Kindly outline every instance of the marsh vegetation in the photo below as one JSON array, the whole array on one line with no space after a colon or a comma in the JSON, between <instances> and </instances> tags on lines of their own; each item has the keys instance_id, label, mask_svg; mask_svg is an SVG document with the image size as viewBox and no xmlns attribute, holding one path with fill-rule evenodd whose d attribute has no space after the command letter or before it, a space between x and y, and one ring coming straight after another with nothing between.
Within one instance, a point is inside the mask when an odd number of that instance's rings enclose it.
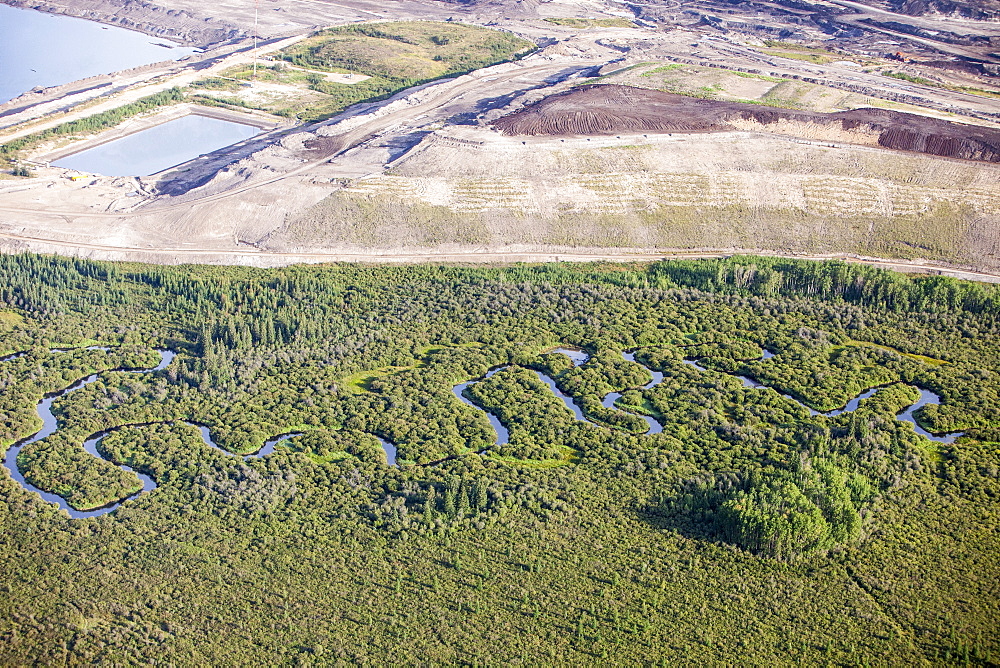
<instances>
[{"instance_id":1,"label":"marsh vegetation","mask_svg":"<svg viewBox=\"0 0 1000 668\"><path fill-rule=\"evenodd\" d=\"M24 446L16 464L30 482L84 507L129 496L137 483L121 465L150 476L158 486L100 517L73 519L0 474L1 662L374 663L401 652L424 661L485 663L722 662L741 655L765 663L992 662L1000 651L996 633L1000 415L998 289L940 278L909 278L865 267L756 258L635 265L468 267L294 267L272 270L115 264L22 255L0 256L2 431L5 446L38 431L34 408L41 398L96 373L95 380L52 403L59 431ZM952 444L929 440L895 417L924 389L942 400L914 414L928 432L965 432ZM847 413L818 415L875 386L885 386ZM179 352L163 369L142 374L116 370L152 367L159 347ZM80 446L89 435L108 429L96 458ZM264 456L243 460L276 434L291 434ZM595 418L581 421L543 378ZM389 466L380 439L396 445L397 466ZM510 432L499 444L487 410ZM739 374L753 374L765 387L746 387ZM216 449L188 422L210 428ZM610 392L621 393L615 408L600 404ZM587 351L575 361L556 348ZM663 426L657 434L635 412Z\"/></svg>"}]
</instances>

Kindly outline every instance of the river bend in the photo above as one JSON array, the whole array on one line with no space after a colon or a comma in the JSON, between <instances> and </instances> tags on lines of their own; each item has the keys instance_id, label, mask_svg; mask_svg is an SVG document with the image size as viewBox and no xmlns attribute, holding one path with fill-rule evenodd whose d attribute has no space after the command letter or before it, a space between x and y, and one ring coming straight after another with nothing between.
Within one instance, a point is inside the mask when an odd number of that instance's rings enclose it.
<instances>
[{"instance_id":1,"label":"river bend","mask_svg":"<svg viewBox=\"0 0 1000 668\"><path fill-rule=\"evenodd\" d=\"M504 426L496 415L471 401L464 393L468 387L491 377L500 371L509 368L509 364L492 369L480 378L458 384L453 387L453 394L463 403L485 413L489 420L496 434L495 445L502 445L509 443L509 430ZM539 379L551 388L554 394L573 412L576 419L580 421L587 421L581 408L574 399L560 390L552 378L542 372L534 371ZM589 360L589 354L582 350L565 348L556 348L548 353L561 353L567 355L575 366L579 366Z\"/></svg>"},{"instance_id":2,"label":"river bend","mask_svg":"<svg viewBox=\"0 0 1000 668\"><path fill-rule=\"evenodd\" d=\"M825 412L815 410L791 395L762 384L753 378L736 374L729 374L739 379L745 387L755 389L771 389L784 398L791 401L808 410L811 416L833 417L857 410L862 400L872 397L886 386L880 386L866 390L847 402L843 407ZM917 433L932 441L940 443L952 443L965 432L955 432L936 435L926 430L918 424L914 415L915 411L926 405L935 405L940 404L940 396L929 390L918 387L920 398L914 403L896 415L896 419L903 422L909 422ZM684 359L684 363L706 373L713 371L703 366L696 360ZM765 349L760 360L765 360L775 356Z\"/></svg>"},{"instance_id":3,"label":"river bend","mask_svg":"<svg viewBox=\"0 0 1000 668\"><path fill-rule=\"evenodd\" d=\"M99 508L83 511L74 509L59 495L45 491L29 483L24 477L17 464L17 458L23 447L53 435L58 429L58 420L51 410L55 401L96 381L103 371L88 376L61 390L43 398L36 407L36 412L44 424L38 432L12 445L6 452L2 461L13 479L27 490L36 493L44 500L57 505L75 519L99 516L115 510L124 502L156 488L156 484L151 477L124 465L112 461L100 453L99 444L108 435L123 428L180 422L197 428L204 444L232 456L237 456L215 443L207 426L184 420L170 420L121 425L91 435L83 443L84 450L95 457L108 461L126 471L134 473L142 483L142 488L126 498ZM273 453L276 445L301 434L301 432L289 432L274 437L266 441L262 448L253 453L242 455L244 460L262 457ZM113 371L143 374L164 370L176 356L176 352L168 350L157 350L161 357L160 363L149 369L114 369ZM388 465L396 465L396 447L390 443L378 438L386 454ZM26 353L20 352L0 358L0 363L21 357ZM56 354L72 351L66 347L49 350ZM89 346L87 350L109 350L110 348L99 346Z\"/></svg>"},{"instance_id":4,"label":"river bend","mask_svg":"<svg viewBox=\"0 0 1000 668\"><path fill-rule=\"evenodd\" d=\"M36 493L44 500L56 504L73 518L93 517L113 511L123 502L156 488L156 484L149 476L109 460L100 453L99 444L106 435L125 427L181 422L198 428L204 443L229 455L234 454L215 443L207 426L191 422L173 420L118 426L92 435L82 443L85 451L136 475L142 483L142 489L127 498L100 508L84 511L75 510L60 496L40 489L26 481L17 464L17 457L23 447L49 437L58 430L58 422L51 409L55 401L97 380L101 372L83 378L65 389L43 398L35 408L44 425L38 432L14 444L8 449L2 462L14 480L27 490ZM920 399L897 415L897 420L911 423L915 431L929 440L941 443L952 443L965 432L935 435L922 428L915 419L914 412L925 405L940 404L940 396L929 390L919 388ZM495 432L497 445L509 443L509 431L494 414L471 401L464 393L469 386L487 379L508 366L492 369L481 378L457 384L453 388L454 395L465 404L485 413ZM865 390L841 408L825 412L812 409L789 394L777 392L783 397L807 409L810 415L832 417L856 410L861 401L875 395L882 387ZM572 412L578 421L588 421L581 408L574 400L559 389L554 379L539 371L534 372ZM302 434L291 431L269 439L259 451L241 456L245 460L270 455L277 444ZM173 350L158 350L162 360L155 367L148 369L115 369L122 372L145 374L165 369L177 355ZM648 368L636 361L634 352L623 353L624 359L641 365L653 376L650 382L636 389L650 389L663 381L665 374ZM576 367L586 363L591 357L583 350L558 348L548 352L567 354ZM396 446L379 437L389 466L396 465ZM750 377L733 374L749 389L771 389ZM650 416L639 414L649 425L648 434L662 433L662 426ZM603 398L602 405L611 409L622 393L613 391ZM712 373L695 359L682 361L703 372ZM24 356L23 352L0 358L0 363ZM765 350L761 359L768 359L775 355ZM52 349L51 353L64 353L71 349ZM100 345L87 348L109 350Z\"/></svg>"},{"instance_id":5,"label":"river bend","mask_svg":"<svg viewBox=\"0 0 1000 668\"><path fill-rule=\"evenodd\" d=\"M895 416L897 420L912 424L916 433L932 441L942 443L952 443L965 432L958 432L936 435L929 432L918 424L913 413L925 405L940 404L940 396L929 390L919 387L920 399ZM471 401L463 392L470 386L487 379L508 366L502 366L491 370L483 377L455 385L452 391L460 401L486 414L496 433L496 444L501 445L509 442L509 431L494 414ZM862 400L872 397L884 388L880 386L863 391L840 408L824 412L813 409L789 394L773 390L783 397L803 407L813 416L833 417L857 410ZM575 400L560 390L553 379L544 373L535 371L538 376L573 412L577 420L599 424L588 420ZM636 361L634 351L623 353L623 358L640 365L652 375L652 381L634 389L645 390L656 386L664 380L664 374L649 368ZM561 353L569 356L575 366L580 366L590 359L589 354L582 350L558 348L548 353ZM648 424L647 434L662 433L662 425L651 416L627 411L622 411L643 418ZM745 387L755 389L772 389L747 376L731 374L740 379ZM602 399L602 405L606 408L617 408L614 403L622 396L622 392L611 392ZM706 373L714 372L692 359L686 359L682 362ZM760 360L768 360L776 355L764 348Z\"/></svg>"}]
</instances>

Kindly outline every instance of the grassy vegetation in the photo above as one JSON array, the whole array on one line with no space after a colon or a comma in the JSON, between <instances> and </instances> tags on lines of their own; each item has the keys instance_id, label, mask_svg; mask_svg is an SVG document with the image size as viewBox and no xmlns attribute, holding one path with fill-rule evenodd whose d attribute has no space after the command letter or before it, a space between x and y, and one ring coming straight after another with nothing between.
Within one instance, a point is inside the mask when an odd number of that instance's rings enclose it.
<instances>
[{"instance_id":1,"label":"grassy vegetation","mask_svg":"<svg viewBox=\"0 0 1000 668\"><path fill-rule=\"evenodd\" d=\"M678 63L672 63L667 65L652 68L642 72L641 76L646 77L650 77L662 74L679 71L687 71L718 74L722 73L746 79L752 79L774 83L780 83L786 80L781 78L764 75L733 70L728 70L716 68L706 68L698 66L689 66ZM642 67L642 64L632 67Z\"/></svg>"},{"instance_id":2,"label":"grassy vegetation","mask_svg":"<svg viewBox=\"0 0 1000 668\"><path fill-rule=\"evenodd\" d=\"M304 120L317 120L330 117L354 103L382 99L411 86L444 77L454 76L523 56L535 48L532 43L507 33L462 24L419 21L348 25L321 31L307 39L278 53L277 57L306 71L282 71L279 67L263 73L266 80L276 80L288 83L306 83L311 90L324 94L324 99L296 112ZM320 72L358 73L371 78L350 84L328 81ZM251 77L248 71L226 73L235 78L245 79Z\"/></svg>"},{"instance_id":3,"label":"grassy vegetation","mask_svg":"<svg viewBox=\"0 0 1000 668\"><path fill-rule=\"evenodd\" d=\"M805 61L817 64L828 64L833 62L846 60L856 62L860 65L865 66L877 64L877 61L859 58L851 54L818 47L811 47L795 43L772 40L765 40L762 51L773 56Z\"/></svg>"},{"instance_id":4,"label":"grassy vegetation","mask_svg":"<svg viewBox=\"0 0 1000 668\"><path fill-rule=\"evenodd\" d=\"M889 70L884 70L881 75L902 80L921 85L944 89L958 92L962 92L983 97L1000 98L1000 91L983 89L975 87L951 85L946 83L900 72Z\"/></svg>"},{"instance_id":5,"label":"grassy vegetation","mask_svg":"<svg viewBox=\"0 0 1000 668\"><path fill-rule=\"evenodd\" d=\"M531 43L508 33L455 23L425 22L395 22L371 24L354 24L325 30L280 52L279 57L294 64L318 70L357 72L390 80L426 81L467 72L510 59L533 48Z\"/></svg>"},{"instance_id":6,"label":"grassy vegetation","mask_svg":"<svg viewBox=\"0 0 1000 668\"><path fill-rule=\"evenodd\" d=\"M672 63L667 65L658 67L644 71L641 76L647 77L674 71L684 68L682 64L676 63Z\"/></svg>"},{"instance_id":7,"label":"grassy vegetation","mask_svg":"<svg viewBox=\"0 0 1000 668\"><path fill-rule=\"evenodd\" d=\"M312 82L322 80L324 75L288 67L284 62L260 66L255 69L247 64L225 70L221 76L208 78L195 82L188 87L187 91L190 101L207 106L229 108L237 110L248 109L270 113L287 118L309 117L312 107L325 104L325 96L309 88ZM260 84L278 84L280 89L267 91L261 94Z\"/></svg>"},{"instance_id":8,"label":"grassy vegetation","mask_svg":"<svg viewBox=\"0 0 1000 668\"><path fill-rule=\"evenodd\" d=\"M856 346L868 346L877 348L891 352L914 360L926 364L933 366L940 366L948 363L946 361L926 356L903 352L889 346L884 346L869 342L857 341L847 341L845 345Z\"/></svg>"},{"instance_id":9,"label":"grassy vegetation","mask_svg":"<svg viewBox=\"0 0 1000 668\"><path fill-rule=\"evenodd\" d=\"M272 269L147 266L21 255L0 257L0 297L8 326L0 347L27 354L0 364L0 423L7 443L32 433L37 400L93 372L99 379L55 402L59 432L25 448L18 463L30 480L84 505L136 489L122 463L153 477L159 487L98 518L71 520L0 472L0 664L381 664L403 655L413 662L541 665L725 663L796 664L993 664L1000 655L998 580L1000 503L1000 290L938 277L910 278L866 267L759 258L624 265L519 265L507 267L366 267L343 265ZM561 389L582 403L619 390L657 416L664 433L649 436L578 421L533 372L549 373ZM747 371L818 406L834 405L875 384L893 383L850 413L822 418L770 390L745 388L731 373ZM956 444L931 443L894 416L914 399L917 386L938 392L944 402L917 415L930 430L968 430ZM248 452L276 433L307 431L263 458L247 461L210 447L182 419L208 425L216 440L232 452ZM456 400L451 387L501 365L510 367L468 388L469 399L496 412L512 436L501 448L483 412ZM113 369L149 365L161 345L180 353L165 371L140 376ZM373 379L363 392L345 391L342 378L391 367L409 367ZM586 349L592 357L580 367L550 351L554 342ZM78 444L99 429L116 428L98 447L107 461L84 453ZM112 349L50 353L52 342L100 342ZM375 435L397 444L403 466L387 467ZM663 372L664 382L643 391L649 368ZM622 359L623 350L635 350L641 366ZM709 371L683 363L696 357Z\"/></svg>"},{"instance_id":10,"label":"grassy vegetation","mask_svg":"<svg viewBox=\"0 0 1000 668\"><path fill-rule=\"evenodd\" d=\"M276 55L280 62L254 70L248 66L226 70L223 77L199 82L195 99L206 104L248 107L307 121L323 120L332 116L354 103L384 99L406 88L439 78L457 75L518 57L534 48L531 43L502 32L455 23L419 22L396 22L345 26L322 31ZM279 85L283 90L270 100L250 102L240 96L240 81L252 80ZM330 81L327 72L347 74L358 77L356 81Z\"/></svg>"},{"instance_id":11,"label":"grassy vegetation","mask_svg":"<svg viewBox=\"0 0 1000 668\"><path fill-rule=\"evenodd\" d=\"M940 87L938 83L922 77L910 75L905 73L886 70L881 73L885 76L902 80L921 85Z\"/></svg>"},{"instance_id":12,"label":"grassy vegetation","mask_svg":"<svg viewBox=\"0 0 1000 668\"><path fill-rule=\"evenodd\" d=\"M772 98L768 99L739 99L734 101L747 104L751 104L761 106L767 106L771 107L795 109L801 108L801 105L791 100L787 100L779 98Z\"/></svg>"},{"instance_id":13,"label":"grassy vegetation","mask_svg":"<svg viewBox=\"0 0 1000 668\"><path fill-rule=\"evenodd\" d=\"M230 76L212 76L189 84L189 89L193 91L214 91L237 92L241 90L244 84ZM266 78L266 68L262 68L265 70L265 77L261 78Z\"/></svg>"},{"instance_id":14,"label":"grassy vegetation","mask_svg":"<svg viewBox=\"0 0 1000 668\"><path fill-rule=\"evenodd\" d=\"M648 67L654 64L642 64L635 67L641 70L633 74L625 71L598 79L607 82L654 88L668 92L706 99L716 99L784 108L799 108L829 111L862 106L864 98L848 93L843 93L818 85L755 73L673 63L663 66ZM762 82L771 86L749 83Z\"/></svg>"},{"instance_id":15,"label":"grassy vegetation","mask_svg":"<svg viewBox=\"0 0 1000 668\"><path fill-rule=\"evenodd\" d=\"M733 75L743 78L753 79L775 83L780 83L784 81L783 78L738 71L732 71Z\"/></svg>"},{"instance_id":16,"label":"grassy vegetation","mask_svg":"<svg viewBox=\"0 0 1000 668\"><path fill-rule=\"evenodd\" d=\"M637 27L633 21L623 18L590 19L584 18L544 18L545 21L553 24L567 27L584 29L589 28L611 28L615 27L628 28L633 28Z\"/></svg>"},{"instance_id":17,"label":"grassy vegetation","mask_svg":"<svg viewBox=\"0 0 1000 668\"><path fill-rule=\"evenodd\" d=\"M970 94L993 98L1000 98L1000 91L996 90L990 90L973 87L963 86L958 86L957 89Z\"/></svg>"},{"instance_id":18,"label":"grassy vegetation","mask_svg":"<svg viewBox=\"0 0 1000 668\"><path fill-rule=\"evenodd\" d=\"M0 329L8 330L23 322L24 318L21 314L10 310L0 310Z\"/></svg>"}]
</instances>

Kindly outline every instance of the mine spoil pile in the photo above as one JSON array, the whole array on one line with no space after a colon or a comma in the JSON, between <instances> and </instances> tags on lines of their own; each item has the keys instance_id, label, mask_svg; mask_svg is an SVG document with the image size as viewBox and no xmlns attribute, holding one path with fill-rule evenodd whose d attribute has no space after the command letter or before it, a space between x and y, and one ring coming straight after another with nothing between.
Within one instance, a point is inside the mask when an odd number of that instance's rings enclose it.
<instances>
[{"instance_id":1,"label":"mine spoil pile","mask_svg":"<svg viewBox=\"0 0 1000 668\"><path fill-rule=\"evenodd\" d=\"M966 18L977 20L996 20L1000 15L1000 2L996 0L890 0L889 8L893 11L915 16L933 14ZM862 4L878 7L878 3L869 1Z\"/></svg>"},{"instance_id":2,"label":"mine spoil pile","mask_svg":"<svg viewBox=\"0 0 1000 668\"><path fill-rule=\"evenodd\" d=\"M767 107L752 104L700 99L664 92L618 85L591 85L549 97L495 121L493 126L507 135L609 135L619 133L681 133L730 131L738 129L737 121L753 121L766 127L784 121L831 126L839 125L841 130L871 136L881 147L977 161L1000 163L1000 130L963 124L884 109L861 109L831 113L822 113L791 109Z\"/></svg>"}]
</instances>

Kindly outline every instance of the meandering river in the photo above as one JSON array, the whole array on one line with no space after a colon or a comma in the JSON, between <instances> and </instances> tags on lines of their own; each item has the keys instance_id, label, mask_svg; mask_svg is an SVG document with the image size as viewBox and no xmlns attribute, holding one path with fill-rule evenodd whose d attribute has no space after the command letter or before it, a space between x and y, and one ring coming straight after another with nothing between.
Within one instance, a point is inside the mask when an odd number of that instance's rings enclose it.
<instances>
[{"instance_id":1,"label":"meandering river","mask_svg":"<svg viewBox=\"0 0 1000 668\"><path fill-rule=\"evenodd\" d=\"M930 433L917 423L914 412L925 405L940 403L940 396L929 390L919 388L921 398L896 416L898 420L911 423L917 433L930 440L941 443L952 443L965 432L959 432L937 435ZM509 432L496 416L476 404L464 395L465 388L492 376L508 366L491 369L484 377L456 385L453 389L455 396L464 403L486 413L497 435L496 444L505 444L509 442ZM844 407L826 412L818 411L806 405L791 395L773 390L783 397L807 409L812 416L832 417L857 410L862 400L872 397L884 387L877 387L866 390L846 403ZM555 395L561 399L580 421L589 421L573 398L562 392L551 377L543 373L536 371L540 379L548 385ZM625 352L622 358L640 365L652 375L652 381L634 389L649 389L664 381L664 374L644 366L635 359L635 352ZM558 348L548 352L567 354L576 367L588 362L590 356L583 350ZM662 425L649 415L623 411L643 418L648 424L647 434L662 433ZM731 374L742 381L744 387L756 389L772 389L747 376ZM622 392L611 392L603 398L602 405L606 408L617 408L614 403L622 396ZM721 373L706 368L693 359L686 359L682 362L706 373ZM760 360L766 360L776 356L772 352L764 349Z\"/></svg>"},{"instance_id":2,"label":"meandering river","mask_svg":"<svg viewBox=\"0 0 1000 668\"><path fill-rule=\"evenodd\" d=\"M45 397L37 404L36 411L43 424L38 432L12 445L6 452L2 461L13 479L29 491L36 493L44 500L56 504L74 519L98 516L115 510L125 501L157 488L152 478L127 466L111 461L100 452L99 444L108 435L123 428L180 422L197 428L205 444L232 456L237 456L215 443L207 426L187 421L170 420L121 425L91 435L83 443L84 450L95 457L102 459L136 475L142 483L142 488L128 497L99 508L83 511L74 509L60 496L34 486L25 479L17 464L17 458L23 447L49 437L58 430L58 421L52 410L53 402L96 381L103 371L86 377L66 388ZM266 441L261 450L241 456L245 460L262 457L271 454L277 444L301 434L303 432L289 432L274 437ZM162 359L156 366L148 369L113 369L122 372L144 374L164 370L177 355L173 350L157 350ZM396 465L396 449L394 445L379 437L389 465ZM26 353L20 352L0 358L0 362L9 361L21 357ZM51 349L50 353L65 353L73 349ZM90 346L87 350L110 350L106 347Z\"/></svg>"},{"instance_id":3,"label":"meandering river","mask_svg":"<svg viewBox=\"0 0 1000 668\"><path fill-rule=\"evenodd\" d=\"M75 510L60 496L37 488L26 481L17 464L17 457L23 447L49 437L58 430L58 422L52 411L53 402L97 380L100 372L81 379L65 389L47 396L38 403L36 409L43 426L37 433L12 445L5 454L3 461L12 478L28 490L37 493L42 499L56 504L73 518L93 517L113 511L124 501L156 488L156 484L150 477L126 466L111 462L124 470L135 473L142 482L142 488L130 497L100 508L84 511ZM915 419L914 412L925 405L940 403L940 396L928 390L920 389L920 399L897 415L898 420L911 423L917 433L935 442L952 443L964 432L935 435L922 428ZM453 392L460 401L486 414L496 433L496 445L509 443L509 431L495 415L479 406L464 395L469 386L491 377L509 366L502 366L491 370L481 378L454 385ZM108 434L126 427L181 422L198 428L204 443L228 454L232 454L214 442L207 426L185 421L170 420L139 425L122 425L92 435L84 441L83 446L86 451L96 457L110 461L100 453L99 444ZM790 395L778 392L781 396L809 410L810 414L831 417L856 410L862 400L875 395L882 387L865 390L841 408L826 412L816 411ZM553 379L544 373L535 371L538 376L573 413L578 421L588 421L582 410L575 400L560 390ZM301 432L289 432L270 438L258 452L241 456L245 460L270 455L277 444L301 434ZM160 363L150 369L116 369L123 372L143 374L164 370L173 360L177 353L169 350L157 350L161 357ZM589 361L589 355L584 351L566 348L558 348L549 352L567 354L576 367ZM396 465L396 446L379 437L389 466ZM652 381L636 389L649 389L664 381L664 374L644 366L652 376ZM640 415L649 425L648 434L662 433L662 425L648 415ZM747 388L772 389L749 377L736 375ZM602 403L606 408L612 408L622 393L613 391L603 398ZM699 364L697 360L683 360L687 364L705 373L716 373ZM16 353L0 358L0 362L17 359L25 353ZM624 359L638 364L634 352L623 353ZM52 349L52 353L68 352L70 349ZM761 359L773 357L772 353L765 351ZM104 347L94 346L87 349L109 350Z\"/></svg>"},{"instance_id":4,"label":"meandering river","mask_svg":"<svg viewBox=\"0 0 1000 668\"><path fill-rule=\"evenodd\" d=\"M74 518L91 517L106 513L117 508L120 502L102 508L86 511L75 510L60 496L40 489L26 481L17 464L17 458L23 447L49 437L58 430L58 422L52 411L52 405L56 400L97 380L101 373L96 373L82 379L65 389L47 396L38 403L36 411L43 424L42 428L31 436L16 443L9 448L4 456L3 463L10 473L11 477L29 491L39 494L43 500L55 503ZM176 356L175 352L167 350L158 350L162 360L155 367L148 369L118 369L132 373L149 373L165 369ZM97 450L97 444L106 433L91 436L83 445L87 451L98 457L103 458ZM135 472L143 484L143 488L130 498L156 487L152 479L125 466L121 466L124 470ZM68 349L52 349L52 353L68 352ZM18 353L4 359L15 359L24 353ZM87 349L106 349L97 345Z\"/></svg>"},{"instance_id":5,"label":"meandering river","mask_svg":"<svg viewBox=\"0 0 1000 668\"><path fill-rule=\"evenodd\" d=\"M942 443L952 443L965 432L955 432L937 435L929 432L919 425L914 415L915 411L926 405L935 405L940 404L940 396L928 389L918 388L921 397L914 403L896 415L896 419L913 425L915 432L932 441ZM783 397L808 410L811 416L833 417L857 410L862 400L872 397L887 386L879 386L864 391L849 401L843 407L825 412L815 410L789 394L774 390ZM762 384L755 379L743 375L731 374L741 380L745 387L756 389L774 389ZM701 371L709 373L714 372L699 364L696 360L684 360L684 363L693 366ZM763 361L775 355L765 350L761 358Z\"/></svg>"}]
</instances>

